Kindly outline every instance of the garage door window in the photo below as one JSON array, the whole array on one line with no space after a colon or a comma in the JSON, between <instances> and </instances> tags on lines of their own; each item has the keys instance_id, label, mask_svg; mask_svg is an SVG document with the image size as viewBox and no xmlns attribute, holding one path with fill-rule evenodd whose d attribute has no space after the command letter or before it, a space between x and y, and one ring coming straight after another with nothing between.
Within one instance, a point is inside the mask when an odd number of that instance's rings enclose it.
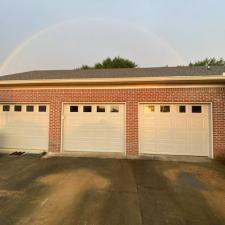
<instances>
[{"instance_id":1,"label":"garage door window","mask_svg":"<svg viewBox=\"0 0 225 225\"><path fill-rule=\"evenodd\" d=\"M160 106L160 112L161 112L165 113L170 112L170 106Z\"/></svg>"},{"instance_id":2,"label":"garage door window","mask_svg":"<svg viewBox=\"0 0 225 225\"><path fill-rule=\"evenodd\" d=\"M29 105L27 106L26 107L26 111L29 112L33 112L34 110L34 106Z\"/></svg>"},{"instance_id":3,"label":"garage door window","mask_svg":"<svg viewBox=\"0 0 225 225\"><path fill-rule=\"evenodd\" d=\"M21 112L22 110L22 106L18 105L15 105L14 107L14 111L17 112Z\"/></svg>"},{"instance_id":4,"label":"garage door window","mask_svg":"<svg viewBox=\"0 0 225 225\"><path fill-rule=\"evenodd\" d=\"M202 113L202 107L200 106L192 106L192 113Z\"/></svg>"},{"instance_id":5,"label":"garage door window","mask_svg":"<svg viewBox=\"0 0 225 225\"><path fill-rule=\"evenodd\" d=\"M150 113L155 111L155 106L153 105L145 105L144 108L144 112L146 113Z\"/></svg>"},{"instance_id":6,"label":"garage door window","mask_svg":"<svg viewBox=\"0 0 225 225\"><path fill-rule=\"evenodd\" d=\"M39 112L46 112L46 106L39 106Z\"/></svg>"},{"instance_id":7,"label":"garage door window","mask_svg":"<svg viewBox=\"0 0 225 225\"><path fill-rule=\"evenodd\" d=\"M105 112L105 106L97 106L97 112Z\"/></svg>"},{"instance_id":8,"label":"garage door window","mask_svg":"<svg viewBox=\"0 0 225 225\"><path fill-rule=\"evenodd\" d=\"M181 113L185 113L186 111L186 106L179 106L179 112Z\"/></svg>"},{"instance_id":9,"label":"garage door window","mask_svg":"<svg viewBox=\"0 0 225 225\"><path fill-rule=\"evenodd\" d=\"M114 113L118 113L119 111L119 106L111 106L110 108L110 112Z\"/></svg>"},{"instance_id":10,"label":"garage door window","mask_svg":"<svg viewBox=\"0 0 225 225\"><path fill-rule=\"evenodd\" d=\"M78 106L70 106L70 112L78 112Z\"/></svg>"},{"instance_id":11,"label":"garage door window","mask_svg":"<svg viewBox=\"0 0 225 225\"><path fill-rule=\"evenodd\" d=\"M83 112L92 112L92 106L83 106Z\"/></svg>"},{"instance_id":12,"label":"garage door window","mask_svg":"<svg viewBox=\"0 0 225 225\"><path fill-rule=\"evenodd\" d=\"M10 111L10 106L8 105L3 105L3 111L5 112Z\"/></svg>"}]
</instances>

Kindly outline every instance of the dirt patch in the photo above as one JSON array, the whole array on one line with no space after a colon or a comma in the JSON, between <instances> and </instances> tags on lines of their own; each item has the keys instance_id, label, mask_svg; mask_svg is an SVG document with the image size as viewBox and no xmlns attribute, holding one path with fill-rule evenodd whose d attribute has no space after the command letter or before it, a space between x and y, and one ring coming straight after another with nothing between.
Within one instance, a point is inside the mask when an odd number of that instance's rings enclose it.
<instances>
[{"instance_id":1,"label":"dirt patch","mask_svg":"<svg viewBox=\"0 0 225 225\"><path fill-rule=\"evenodd\" d=\"M144 160L123 160L76 158L52 158L44 159L27 156L13 157L0 157L0 224L9 225L69 225L73 224L80 225L138 225L155 224L159 225L170 224L214 225L224 224L224 196L225 190L224 177L224 165L212 162L190 163Z\"/></svg>"},{"instance_id":2,"label":"dirt patch","mask_svg":"<svg viewBox=\"0 0 225 225\"><path fill-rule=\"evenodd\" d=\"M164 175L169 179L174 182L177 181L177 177L182 173L186 173L190 174L200 180L200 182L204 183L206 186L211 187L214 189L222 190L224 191L225 186L221 184L225 184L225 178L221 173L217 171L212 168L208 168L203 166L186 164L178 164L176 166L164 171Z\"/></svg>"},{"instance_id":3,"label":"dirt patch","mask_svg":"<svg viewBox=\"0 0 225 225\"><path fill-rule=\"evenodd\" d=\"M200 189L205 189L205 185L198 179L190 173L184 172L180 172L178 176L179 177L177 177L180 182L193 188Z\"/></svg>"},{"instance_id":4,"label":"dirt patch","mask_svg":"<svg viewBox=\"0 0 225 225\"><path fill-rule=\"evenodd\" d=\"M225 212L224 214L225 204L225 177L221 173L217 171L213 168L204 167L204 166L185 164L177 164L176 166L171 168L164 171L164 175L169 179L169 181L175 185L180 185L187 186L187 188L192 188L196 190L194 191L199 191L204 197L211 209L225 218ZM184 175L185 173L185 179Z\"/></svg>"},{"instance_id":5,"label":"dirt patch","mask_svg":"<svg viewBox=\"0 0 225 225\"><path fill-rule=\"evenodd\" d=\"M80 169L80 170L67 172L63 172L47 176L41 177L39 180L40 183L47 185L50 190L46 198L42 199L39 204L28 217L22 219L16 224L21 225L41 225L46 224L51 225L55 224L67 215L68 211L77 204L78 204L83 195L88 191L92 189L103 190L110 186L110 182L106 179L98 175L94 172L89 170Z\"/></svg>"},{"instance_id":6,"label":"dirt patch","mask_svg":"<svg viewBox=\"0 0 225 225\"><path fill-rule=\"evenodd\" d=\"M0 191L0 199L3 198L10 198L8 197L13 198L19 198L21 196L22 192L16 191L1 190Z\"/></svg>"}]
</instances>

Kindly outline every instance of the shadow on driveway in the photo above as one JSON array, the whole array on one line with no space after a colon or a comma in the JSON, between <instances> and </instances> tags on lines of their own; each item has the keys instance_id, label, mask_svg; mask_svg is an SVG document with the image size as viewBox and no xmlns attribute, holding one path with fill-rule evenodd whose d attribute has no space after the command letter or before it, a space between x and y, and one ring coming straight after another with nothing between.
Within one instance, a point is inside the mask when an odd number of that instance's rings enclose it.
<instances>
[{"instance_id":1,"label":"shadow on driveway","mask_svg":"<svg viewBox=\"0 0 225 225\"><path fill-rule=\"evenodd\" d=\"M225 197L225 166L216 162L192 163L158 161L150 160L129 160L107 159L73 158L43 158L26 155L19 157L0 156L0 224L11 225L15 224L24 225L110 225L162 225L166 224L177 225L219 225L225 224Z\"/></svg>"}]
</instances>

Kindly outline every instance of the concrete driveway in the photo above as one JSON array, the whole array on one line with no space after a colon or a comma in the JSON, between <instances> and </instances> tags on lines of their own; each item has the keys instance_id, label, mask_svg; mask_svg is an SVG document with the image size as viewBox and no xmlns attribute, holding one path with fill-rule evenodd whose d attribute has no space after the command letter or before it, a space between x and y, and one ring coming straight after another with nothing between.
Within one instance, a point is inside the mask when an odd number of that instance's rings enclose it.
<instances>
[{"instance_id":1,"label":"concrete driveway","mask_svg":"<svg viewBox=\"0 0 225 225\"><path fill-rule=\"evenodd\" d=\"M5 225L89 225L162 225L168 224L173 225L219 225L225 224L225 164L210 161L194 163L174 162L151 160L129 160L107 159L73 158L42 158L30 155L17 157L2 155L0 159L0 224Z\"/></svg>"}]
</instances>

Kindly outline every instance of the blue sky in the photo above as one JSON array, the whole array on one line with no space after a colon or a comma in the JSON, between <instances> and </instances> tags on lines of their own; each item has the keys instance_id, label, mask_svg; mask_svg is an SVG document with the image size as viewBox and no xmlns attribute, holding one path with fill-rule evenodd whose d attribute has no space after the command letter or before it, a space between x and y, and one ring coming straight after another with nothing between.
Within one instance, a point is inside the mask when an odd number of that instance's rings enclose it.
<instances>
[{"instance_id":1,"label":"blue sky","mask_svg":"<svg viewBox=\"0 0 225 225\"><path fill-rule=\"evenodd\" d=\"M225 57L225 0L219 0L114 0L18 0L0 0L0 74L37 69L57 69L66 68L70 69L86 63L94 64L94 62L102 60L106 56L113 56L118 55L130 58L140 66L158 66L184 64L194 60L206 57ZM38 37L32 38L36 33Z\"/></svg>"}]
</instances>

